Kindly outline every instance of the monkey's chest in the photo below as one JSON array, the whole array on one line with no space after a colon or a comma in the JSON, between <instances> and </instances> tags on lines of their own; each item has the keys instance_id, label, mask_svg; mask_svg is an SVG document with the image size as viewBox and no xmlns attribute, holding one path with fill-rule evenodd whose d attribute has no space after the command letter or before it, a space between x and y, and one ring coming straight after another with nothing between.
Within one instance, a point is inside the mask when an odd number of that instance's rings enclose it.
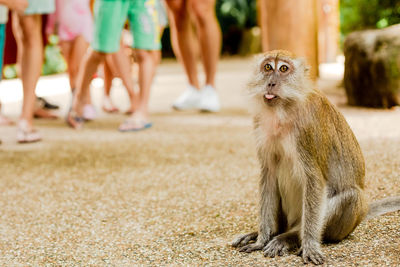
<instances>
[{"instance_id":1,"label":"monkey's chest","mask_svg":"<svg viewBox=\"0 0 400 267\"><path fill-rule=\"evenodd\" d=\"M300 160L300 156L296 148L295 137L291 135L287 135L274 143L271 141L270 145L273 145L268 150L268 168L273 171L273 176L276 180L281 201L282 212L286 215L289 227L293 226L301 221L303 193L304 169Z\"/></svg>"},{"instance_id":2,"label":"monkey's chest","mask_svg":"<svg viewBox=\"0 0 400 267\"><path fill-rule=\"evenodd\" d=\"M286 164L282 162L280 167L278 167L276 176L280 197L282 210L286 217L289 227L291 227L295 225L301 221L302 208L303 198L303 188L300 176L296 174L296 167L291 163Z\"/></svg>"}]
</instances>

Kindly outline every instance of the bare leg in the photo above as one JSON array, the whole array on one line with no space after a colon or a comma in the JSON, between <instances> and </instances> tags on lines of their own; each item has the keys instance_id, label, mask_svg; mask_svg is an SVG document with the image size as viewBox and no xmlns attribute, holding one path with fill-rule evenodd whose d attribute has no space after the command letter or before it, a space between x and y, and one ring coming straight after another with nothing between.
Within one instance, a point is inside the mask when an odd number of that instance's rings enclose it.
<instances>
[{"instance_id":1,"label":"bare leg","mask_svg":"<svg viewBox=\"0 0 400 267\"><path fill-rule=\"evenodd\" d=\"M111 69L108 63L106 62L109 60L105 60L103 68L104 68L104 93L106 97L110 97L111 87L112 87L112 83L114 76L114 74Z\"/></svg>"},{"instance_id":2,"label":"bare leg","mask_svg":"<svg viewBox=\"0 0 400 267\"><path fill-rule=\"evenodd\" d=\"M110 95L112 85L113 77L114 79L114 74L109 65L107 62L107 58L106 56L106 60L104 63L104 94L102 108L104 111L109 113L118 112L118 110L114 105L111 100Z\"/></svg>"},{"instance_id":3,"label":"bare leg","mask_svg":"<svg viewBox=\"0 0 400 267\"><path fill-rule=\"evenodd\" d=\"M199 81L197 75L196 59L194 51L194 47L192 35L192 31L190 21L190 17L187 11L186 1L182 0L167 0L167 4L172 13L173 21L172 25L175 25L177 34L177 38L179 46L179 49L184 67L186 73L190 84L194 87L200 89Z\"/></svg>"},{"instance_id":4,"label":"bare leg","mask_svg":"<svg viewBox=\"0 0 400 267\"><path fill-rule=\"evenodd\" d=\"M72 78L73 80L71 71L72 65L71 55L72 45L72 41L60 41L59 45L61 49L61 51L67 63L68 73L71 90L74 90L75 88L75 84L72 80Z\"/></svg>"},{"instance_id":5,"label":"bare leg","mask_svg":"<svg viewBox=\"0 0 400 267\"><path fill-rule=\"evenodd\" d=\"M131 106L127 112L130 113L134 112L137 106L137 99L138 97L134 90L134 82L132 76L132 69L130 60L128 56L124 53L123 49L121 49L115 53L111 54L107 59L107 63L111 69L113 73L118 75L121 79L126 89L130 99Z\"/></svg>"},{"instance_id":6,"label":"bare leg","mask_svg":"<svg viewBox=\"0 0 400 267\"><path fill-rule=\"evenodd\" d=\"M149 101L151 85L153 80L157 64L158 64L160 51L151 51L147 50L135 49L135 53L138 61L139 67L139 89L140 89L138 106L135 112L131 116L126 123L124 123L120 126L120 130L123 131L129 130L131 128L142 128L148 123L149 119L148 105Z\"/></svg>"},{"instance_id":7,"label":"bare leg","mask_svg":"<svg viewBox=\"0 0 400 267\"><path fill-rule=\"evenodd\" d=\"M205 72L206 76L206 85L212 85L215 89L215 76L217 69L217 65L219 57L221 46L221 31L216 17L215 10L215 0L190 0L190 8L193 12L197 27L200 44L202 55L202 59Z\"/></svg>"},{"instance_id":8,"label":"bare leg","mask_svg":"<svg viewBox=\"0 0 400 267\"><path fill-rule=\"evenodd\" d=\"M151 86L159 59L160 51L152 51L136 49L135 52L138 60L139 68L139 79L138 79L140 91L137 112L134 112L141 114L147 121L148 117L148 105L150 94L150 90Z\"/></svg>"},{"instance_id":9,"label":"bare leg","mask_svg":"<svg viewBox=\"0 0 400 267\"><path fill-rule=\"evenodd\" d=\"M19 16L17 12L13 11L12 14L12 30L17 46L17 53L16 66L17 74L20 78L21 74L21 64L22 58L21 58L23 50L22 35L22 31L19 20Z\"/></svg>"},{"instance_id":10,"label":"bare leg","mask_svg":"<svg viewBox=\"0 0 400 267\"><path fill-rule=\"evenodd\" d=\"M20 118L21 120L25 120L28 127L32 128L33 124L33 117L35 106L35 89L40 76L43 57L43 46L41 34L41 16L36 14L34 15L27 15L19 16L19 20L22 34L22 40L23 48L21 56L21 76L24 94L22 112Z\"/></svg>"},{"instance_id":11,"label":"bare leg","mask_svg":"<svg viewBox=\"0 0 400 267\"><path fill-rule=\"evenodd\" d=\"M76 88L77 86L77 79L79 71L80 66L82 62L86 52L87 52L89 45L86 41L83 36L78 36L73 42L71 53L71 66L70 70L71 76L71 80L72 88Z\"/></svg>"},{"instance_id":12,"label":"bare leg","mask_svg":"<svg viewBox=\"0 0 400 267\"><path fill-rule=\"evenodd\" d=\"M170 28L170 35L171 43L174 54L176 58L179 62L182 62L182 58L181 53L179 49L179 47L177 35L178 35L177 30L173 16L173 15L172 11L168 8L167 9L168 17Z\"/></svg>"},{"instance_id":13,"label":"bare leg","mask_svg":"<svg viewBox=\"0 0 400 267\"><path fill-rule=\"evenodd\" d=\"M96 72L99 65L106 58L106 54L96 51L89 49L83 61L82 65L82 69L79 70L77 81L77 86L75 95L72 107L72 110L76 112L78 116L82 116L83 105L89 100L87 100L90 96L90 86L93 76Z\"/></svg>"}]
</instances>

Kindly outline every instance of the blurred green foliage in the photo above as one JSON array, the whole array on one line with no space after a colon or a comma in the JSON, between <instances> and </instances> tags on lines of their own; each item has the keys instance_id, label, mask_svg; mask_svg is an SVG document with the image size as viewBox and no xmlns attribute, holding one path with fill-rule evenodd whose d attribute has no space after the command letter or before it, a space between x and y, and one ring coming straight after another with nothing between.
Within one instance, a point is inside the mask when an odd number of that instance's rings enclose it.
<instances>
[{"instance_id":1,"label":"blurred green foliage","mask_svg":"<svg viewBox=\"0 0 400 267\"><path fill-rule=\"evenodd\" d=\"M400 23L400 0L340 0L340 17L342 38L352 31L368 29L383 28L395 24Z\"/></svg>"},{"instance_id":2,"label":"blurred green foliage","mask_svg":"<svg viewBox=\"0 0 400 267\"><path fill-rule=\"evenodd\" d=\"M235 27L243 29L246 28L250 28L257 25L256 0L218 0L216 4L216 9L217 17L220 23L222 31L224 32L228 30L232 27Z\"/></svg>"},{"instance_id":3,"label":"blurred green foliage","mask_svg":"<svg viewBox=\"0 0 400 267\"><path fill-rule=\"evenodd\" d=\"M58 37L55 35L51 35L49 38L48 43L44 49L44 61L42 67L42 75L48 75L65 72L67 69L67 65L61 53L60 47L58 45ZM13 65L8 65L4 66L3 70L3 74L4 78L8 79L12 79L17 77L17 73L16 64L11 64Z\"/></svg>"},{"instance_id":4,"label":"blurred green foliage","mask_svg":"<svg viewBox=\"0 0 400 267\"><path fill-rule=\"evenodd\" d=\"M221 27L223 40L222 47L222 53L229 54L237 54L239 50L243 36L245 30L257 25L257 21L256 0L217 0L216 5L216 11L217 17Z\"/></svg>"},{"instance_id":5,"label":"blurred green foliage","mask_svg":"<svg viewBox=\"0 0 400 267\"><path fill-rule=\"evenodd\" d=\"M44 75L48 75L52 74L65 72L67 68L67 65L61 53L60 48L57 44L58 44L58 37L55 35L51 35L49 38L49 42L46 46L44 52L44 63L42 66L42 74Z\"/></svg>"}]
</instances>

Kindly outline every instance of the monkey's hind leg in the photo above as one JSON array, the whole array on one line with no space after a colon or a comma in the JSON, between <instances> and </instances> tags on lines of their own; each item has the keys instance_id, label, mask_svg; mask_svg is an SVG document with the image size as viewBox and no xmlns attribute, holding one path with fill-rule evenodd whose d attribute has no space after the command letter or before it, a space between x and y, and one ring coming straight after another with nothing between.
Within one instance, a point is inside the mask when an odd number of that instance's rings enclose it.
<instances>
[{"instance_id":1,"label":"monkey's hind leg","mask_svg":"<svg viewBox=\"0 0 400 267\"><path fill-rule=\"evenodd\" d=\"M256 241L258 236L258 232L250 232L252 233L245 234L238 237L233 241L231 245L234 247L241 247L246 245L253 241Z\"/></svg>"},{"instance_id":2,"label":"monkey's hind leg","mask_svg":"<svg viewBox=\"0 0 400 267\"><path fill-rule=\"evenodd\" d=\"M297 227L286 232L274 237L263 249L264 256L273 258L273 257L277 256L281 256L288 255L290 251L294 250L300 246L299 231L299 227Z\"/></svg>"},{"instance_id":3,"label":"monkey's hind leg","mask_svg":"<svg viewBox=\"0 0 400 267\"><path fill-rule=\"evenodd\" d=\"M366 214L367 210L367 206L361 189L357 188L352 188L345 191L330 196L328 195L325 218L325 229L323 235L323 240L326 242L339 242L349 235L362 220Z\"/></svg>"}]
</instances>

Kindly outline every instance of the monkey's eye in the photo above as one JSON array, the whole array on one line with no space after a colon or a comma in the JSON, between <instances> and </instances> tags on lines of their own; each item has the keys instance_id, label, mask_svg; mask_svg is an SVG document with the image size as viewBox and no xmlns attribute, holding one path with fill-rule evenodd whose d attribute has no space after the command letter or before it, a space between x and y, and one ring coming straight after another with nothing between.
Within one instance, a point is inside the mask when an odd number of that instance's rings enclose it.
<instances>
[{"instance_id":1,"label":"monkey's eye","mask_svg":"<svg viewBox=\"0 0 400 267\"><path fill-rule=\"evenodd\" d=\"M266 64L264 67L265 70L268 71L272 71L273 69L273 68L270 64Z\"/></svg>"},{"instance_id":2,"label":"monkey's eye","mask_svg":"<svg viewBox=\"0 0 400 267\"><path fill-rule=\"evenodd\" d=\"M288 67L286 65L282 65L279 69L282 73L283 71L283 73L288 71Z\"/></svg>"}]
</instances>

